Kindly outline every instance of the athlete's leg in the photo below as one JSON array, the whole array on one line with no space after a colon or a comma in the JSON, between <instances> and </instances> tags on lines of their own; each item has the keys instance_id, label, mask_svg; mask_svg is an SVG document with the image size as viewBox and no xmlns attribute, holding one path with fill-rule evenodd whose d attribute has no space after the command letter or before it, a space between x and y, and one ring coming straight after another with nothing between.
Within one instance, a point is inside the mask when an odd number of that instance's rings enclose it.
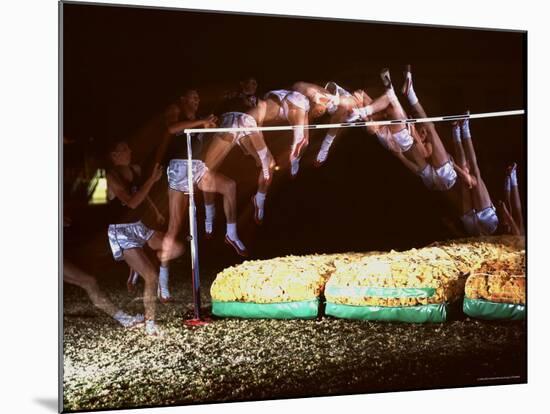
<instances>
[{"instance_id":1,"label":"athlete's leg","mask_svg":"<svg viewBox=\"0 0 550 414\"><path fill-rule=\"evenodd\" d=\"M226 241L233 246L239 255L245 256L247 255L246 248L239 238L237 232L237 220L236 187L235 181L215 172L207 171L199 182L197 187L202 191L206 191L219 193L223 195L224 204L224 208L227 224Z\"/></svg>"},{"instance_id":2,"label":"athlete's leg","mask_svg":"<svg viewBox=\"0 0 550 414\"><path fill-rule=\"evenodd\" d=\"M275 162L267 146L264 147L268 150L267 159L263 162L268 165L269 165L269 180L265 180L265 175L262 168L258 177L258 188L256 193L252 198L255 210L254 217L256 223L261 225L264 215L264 209L267 192L271 183L272 171L275 166ZM243 138L240 143L250 149L253 149L249 153L255 160L257 165L261 167L262 165L262 161L260 158L260 154L257 148L261 148L262 143L265 145L261 132L255 133Z\"/></svg>"},{"instance_id":3,"label":"athlete's leg","mask_svg":"<svg viewBox=\"0 0 550 414\"><path fill-rule=\"evenodd\" d=\"M233 142L233 133L220 133L214 135L210 144L207 149L204 161L207 167L211 170L217 170L218 168L234 145Z\"/></svg>"},{"instance_id":4,"label":"athlete's leg","mask_svg":"<svg viewBox=\"0 0 550 414\"><path fill-rule=\"evenodd\" d=\"M406 124L393 124L388 126L393 136L394 140L401 149L406 159L415 165L418 173L424 170L428 164L424 156L426 150L418 139L412 136L408 131ZM387 115L390 119L407 119L407 116L400 103L394 91L388 69L382 69L381 74L381 78L386 89L385 95L389 102L388 106L385 108Z\"/></svg>"},{"instance_id":5,"label":"athlete's leg","mask_svg":"<svg viewBox=\"0 0 550 414\"><path fill-rule=\"evenodd\" d=\"M336 128L332 128L327 131L315 160L315 166L319 167L319 166L323 165L327 158L331 147L333 143L340 131ZM336 111L330 116L329 123L334 124L345 122L348 115L351 109L348 105L341 104Z\"/></svg>"},{"instance_id":6,"label":"athlete's leg","mask_svg":"<svg viewBox=\"0 0 550 414\"><path fill-rule=\"evenodd\" d=\"M208 168L213 171L217 170L223 161L234 146L234 133L217 133L212 137L212 141L208 147L205 157L205 163ZM212 237L213 231L213 225L215 218L215 193L205 192L203 194L205 206L205 229L206 237L208 238Z\"/></svg>"},{"instance_id":7,"label":"athlete's leg","mask_svg":"<svg viewBox=\"0 0 550 414\"><path fill-rule=\"evenodd\" d=\"M470 172L468 161L467 161L462 141L460 125L457 121L452 124L452 129L453 145L455 157L455 169L457 173L463 182L469 189L473 188L477 183L476 179L470 175L469 170Z\"/></svg>"},{"instance_id":8,"label":"athlete's leg","mask_svg":"<svg viewBox=\"0 0 550 414\"><path fill-rule=\"evenodd\" d=\"M156 301L158 277L159 275L156 267L141 248L134 248L132 249L127 249L123 251L123 257L127 264L138 272L143 278L145 282L143 303L144 304L147 334L157 335L159 332L155 325Z\"/></svg>"},{"instance_id":9,"label":"athlete's leg","mask_svg":"<svg viewBox=\"0 0 550 414\"><path fill-rule=\"evenodd\" d=\"M169 261L161 261L159 269L159 283L158 294L159 298L162 303L170 302L172 300L171 295L169 289ZM152 250L158 254L158 252L162 252L162 245L165 234L156 230L152 237L148 240L147 244Z\"/></svg>"},{"instance_id":10,"label":"athlete's leg","mask_svg":"<svg viewBox=\"0 0 550 414\"><path fill-rule=\"evenodd\" d=\"M243 145L254 158L262 169L262 173L265 181L270 182L272 178L272 171L275 166L275 162L271 153L265 142L262 131L258 131L252 133L245 137L243 137L241 141Z\"/></svg>"},{"instance_id":11,"label":"athlete's leg","mask_svg":"<svg viewBox=\"0 0 550 414\"><path fill-rule=\"evenodd\" d=\"M182 227L188 207L188 196L183 192L170 189L168 190L169 202L169 218L168 229L163 239L161 251L157 252L157 256L161 262L166 262L174 258L182 255L185 251L185 246L177 239Z\"/></svg>"},{"instance_id":12,"label":"athlete's leg","mask_svg":"<svg viewBox=\"0 0 550 414\"><path fill-rule=\"evenodd\" d=\"M291 176L293 177L297 175L299 168L299 162L308 144L307 133L304 127L308 124L307 114L303 109L295 107L288 102L289 108L287 119L290 124L296 126L293 130L293 142L291 148L289 161L290 159Z\"/></svg>"},{"instance_id":13,"label":"athlete's leg","mask_svg":"<svg viewBox=\"0 0 550 414\"><path fill-rule=\"evenodd\" d=\"M431 164L437 169L449 161L449 156L433 123L429 122L430 123L423 123L419 129L424 129L427 139L431 146ZM412 74L410 70L410 65L407 65L407 70L405 76L405 83L402 89L407 98L412 109L413 116L419 118L427 118L426 112L422 106L414 92L413 85Z\"/></svg>"},{"instance_id":14,"label":"athlete's leg","mask_svg":"<svg viewBox=\"0 0 550 414\"><path fill-rule=\"evenodd\" d=\"M85 290L94 306L98 308L112 317L115 315L118 310L115 306L99 288L96 278L80 269L68 260L64 259L63 266L63 281L80 287Z\"/></svg>"},{"instance_id":15,"label":"athlete's leg","mask_svg":"<svg viewBox=\"0 0 550 414\"><path fill-rule=\"evenodd\" d=\"M469 126L469 122L468 119L461 121L462 143L464 147L465 156L469 167L469 171L475 178L477 185L472 188L472 201L475 209L479 211L484 209L493 205L492 201L485 184L482 180L473 143Z\"/></svg>"}]
</instances>

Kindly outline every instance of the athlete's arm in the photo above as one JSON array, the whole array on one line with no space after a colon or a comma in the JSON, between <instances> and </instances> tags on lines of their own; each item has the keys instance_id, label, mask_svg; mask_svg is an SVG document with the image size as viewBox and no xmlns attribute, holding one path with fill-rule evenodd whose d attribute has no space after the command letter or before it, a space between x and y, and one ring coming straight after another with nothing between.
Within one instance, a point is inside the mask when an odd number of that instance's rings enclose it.
<instances>
[{"instance_id":1,"label":"athlete's arm","mask_svg":"<svg viewBox=\"0 0 550 414\"><path fill-rule=\"evenodd\" d=\"M170 134L175 134L183 131L186 129L190 129L208 126L211 123L215 122L216 118L214 115L210 115L206 118L194 120L186 120L180 121L179 118L180 111L176 105L171 105L166 112L165 116L166 124L167 129Z\"/></svg>"},{"instance_id":2,"label":"athlete's arm","mask_svg":"<svg viewBox=\"0 0 550 414\"><path fill-rule=\"evenodd\" d=\"M118 176L109 172L106 174L109 190L123 203L130 208L133 209L137 208L146 198L154 183L159 180L162 175L162 167L158 164L156 164L150 177L145 182L137 192L133 194L129 193L124 184L120 180Z\"/></svg>"}]
</instances>

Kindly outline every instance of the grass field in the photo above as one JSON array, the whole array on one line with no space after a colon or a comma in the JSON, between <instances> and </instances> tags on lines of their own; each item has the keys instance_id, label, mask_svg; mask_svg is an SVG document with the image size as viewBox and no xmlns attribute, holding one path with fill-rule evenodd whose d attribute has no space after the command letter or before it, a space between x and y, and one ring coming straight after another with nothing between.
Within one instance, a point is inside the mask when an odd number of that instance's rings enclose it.
<instances>
[{"instance_id":1,"label":"grass field","mask_svg":"<svg viewBox=\"0 0 550 414\"><path fill-rule=\"evenodd\" d=\"M172 291L177 301L167 305L158 305L158 320L165 334L160 338L145 337L142 327L126 330L93 307L82 290L66 285L64 290L64 377L64 407L66 411L113 408L154 406L377 392L381 391L526 382L526 322L488 322L469 319L456 312L454 318L443 324L416 325L343 320L327 317L316 320L260 320L214 319L208 326L190 329L183 326L182 321L193 314L190 282ZM102 285L116 304L133 313L142 312L141 298L129 296L124 287L124 274L118 274ZM206 315L210 305L209 289L216 272L203 272L203 310Z\"/></svg>"}]
</instances>

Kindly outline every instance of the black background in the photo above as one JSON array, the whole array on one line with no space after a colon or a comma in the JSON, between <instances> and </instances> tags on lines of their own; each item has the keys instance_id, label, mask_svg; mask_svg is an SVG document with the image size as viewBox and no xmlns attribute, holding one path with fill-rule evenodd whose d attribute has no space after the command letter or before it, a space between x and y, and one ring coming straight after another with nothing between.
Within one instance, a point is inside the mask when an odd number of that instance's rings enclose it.
<instances>
[{"instance_id":1,"label":"black background","mask_svg":"<svg viewBox=\"0 0 550 414\"><path fill-rule=\"evenodd\" d=\"M271 89L288 87L297 80L323 83L332 79L348 89L365 88L373 98L382 92L379 76L380 68L389 66L396 89L401 86L403 65L412 64L416 92L429 116L457 114L469 109L473 113L525 109L525 73L526 33L283 17L88 5L63 4L63 134L84 143L93 137L96 146L113 139L127 139L133 147L135 161L148 167L162 133L161 114L187 84L195 85L201 95L201 112L208 113L215 108L223 92L235 86L241 76L251 74L258 79L260 95ZM258 170L251 159L234 148L220 170L238 182L239 233L256 258L315 252L356 251L411 247L454 236L442 222L442 217L458 218L440 193L427 191L421 182L371 136L359 129L349 129L334 143L327 164L318 170L312 164L324 133L314 132L297 180L291 181L285 170L277 173L267 201L265 223L260 229L253 223L250 197L254 194ZM494 203L503 197L505 167L513 161L518 162L520 187L525 201L525 116L471 120L471 128L480 168ZM220 238L201 245L201 259L234 262L238 259L222 245L223 209L219 199L217 228ZM77 225L101 210L74 212L75 229L84 238L98 237L106 244L104 227ZM291 141L291 133L268 133L265 140L276 157L286 152ZM450 123L441 123L436 126L448 150L452 152ZM164 188L156 188L155 195L162 202L165 198ZM199 225L201 229L202 206L199 202ZM72 162L66 151L65 164Z\"/></svg>"}]
</instances>

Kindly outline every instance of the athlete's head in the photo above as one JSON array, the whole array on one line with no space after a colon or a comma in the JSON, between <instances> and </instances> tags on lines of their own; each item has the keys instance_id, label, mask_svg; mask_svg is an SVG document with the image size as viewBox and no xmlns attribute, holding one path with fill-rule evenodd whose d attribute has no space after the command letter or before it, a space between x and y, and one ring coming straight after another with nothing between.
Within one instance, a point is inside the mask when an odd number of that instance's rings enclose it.
<instances>
[{"instance_id":1,"label":"athlete's head","mask_svg":"<svg viewBox=\"0 0 550 414\"><path fill-rule=\"evenodd\" d=\"M129 146L125 141L120 140L112 143L109 147L108 152L108 156L109 160L113 165L118 166L126 166L130 165L132 152Z\"/></svg>"},{"instance_id":2,"label":"athlete's head","mask_svg":"<svg viewBox=\"0 0 550 414\"><path fill-rule=\"evenodd\" d=\"M257 81L254 77L250 76L243 78L240 82L240 84L241 92L245 94L246 95L255 95L257 90L258 85Z\"/></svg>"},{"instance_id":3,"label":"athlete's head","mask_svg":"<svg viewBox=\"0 0 550 414\"><path fill-rule=\"evenodd\" d=\"M180 103L183 108L191 111L196 112L198 109L200 101L200 97L198 91L194 88L186 88L180 96Z\"/></svg>"}]
</instances>

